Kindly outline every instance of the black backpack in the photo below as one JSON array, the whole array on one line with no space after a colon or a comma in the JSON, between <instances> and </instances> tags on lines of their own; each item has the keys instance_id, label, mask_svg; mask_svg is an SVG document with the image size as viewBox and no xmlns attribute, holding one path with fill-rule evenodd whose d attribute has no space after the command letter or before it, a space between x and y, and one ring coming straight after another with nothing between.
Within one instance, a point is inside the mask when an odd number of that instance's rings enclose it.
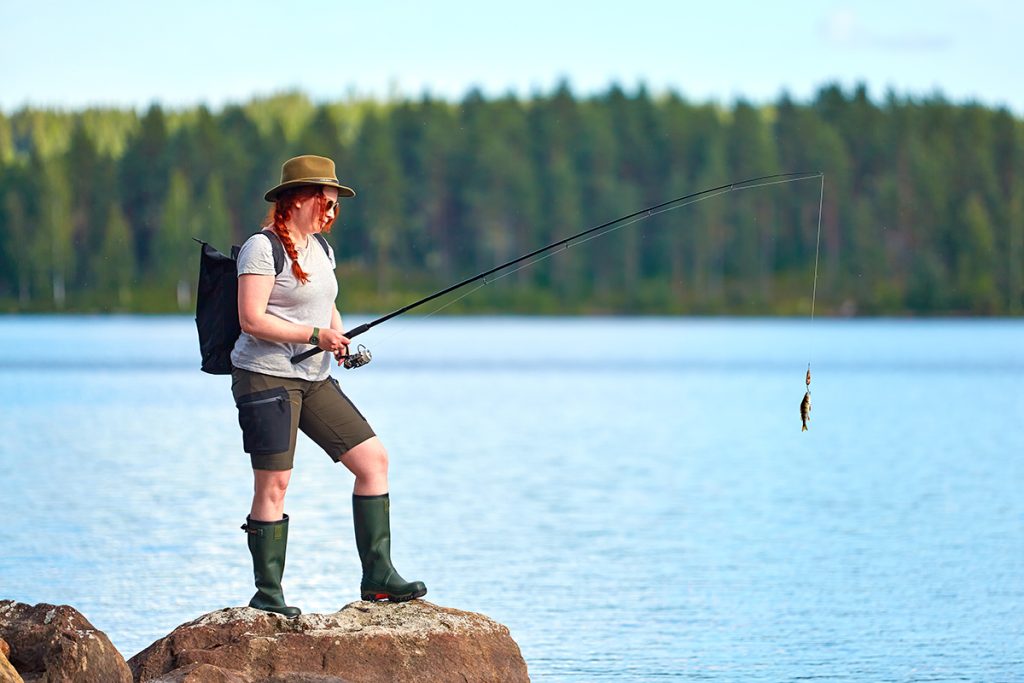
<instances>
[{"instance_id":1,"label":"black backpack","mask_svg":"<svg viewBox=\"0 0 1024 683\"><path fill-rule=\"evenodd\" d=\"M196 317L202 361L201 370L210 374L230 374L233 368L230 355L241 332L238 316L237 256L241 248L237 245L231 247L230 256L223 254L206 242L196 239L201 244L200 268L197 292ZM276 275L283 271L285 261L285 250L278 237L273 231L263 230L258 233L265 235L271 242ZM314 236L329 257L329 247L324 237L315 232Z\"/></svg>"}]
</instances>

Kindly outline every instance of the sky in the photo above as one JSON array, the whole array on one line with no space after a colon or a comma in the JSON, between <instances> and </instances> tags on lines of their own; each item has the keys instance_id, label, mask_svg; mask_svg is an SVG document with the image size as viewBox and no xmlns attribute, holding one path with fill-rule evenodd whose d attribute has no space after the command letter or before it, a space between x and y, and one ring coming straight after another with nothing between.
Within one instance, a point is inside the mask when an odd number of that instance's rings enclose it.
<instances>
[{"instance_id":1,"label":"sky","mask_svg":"<svg viewBox=\"0 0 1024 683\"><path fill-rule=\"evenodd\" d=\"M308 3L212 0L52 2L0 1L0 111L10 113L25 105L77 109L93 106L189 108L202 102L213 108L289 90L301 90L319 102L358 97L418 97L425 93L457 101L475 86L488 95L547 93L563 78L579 96L601 92L615 82L630 90L643 82L654 94L672 89L693 101L729 104L742 97L757 103L771 102L783 91L805 102L823 85L834 82L848 88L863 81L872 97L880 100L890 88L905 96L926 97L940 93L953 102L975 101L1024 113L1024 56L1024 3L1001 0L934 2L865 0L860 2L799 1L707 3L630 0L617 2L520 0L510 3L453 0Z\"/></svg>"}]
</instances>

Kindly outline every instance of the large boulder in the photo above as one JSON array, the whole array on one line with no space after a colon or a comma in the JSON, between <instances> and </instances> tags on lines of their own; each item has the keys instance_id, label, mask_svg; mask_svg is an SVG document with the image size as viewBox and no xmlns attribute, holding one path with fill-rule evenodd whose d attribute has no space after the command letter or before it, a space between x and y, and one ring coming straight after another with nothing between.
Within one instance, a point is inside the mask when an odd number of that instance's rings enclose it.
<instances>
[{"instance_id":1,"label":"large boulder","mask_svg":"<svg viewBox=\"0 0 1024 683\"><path fill-rule=\"evenodd\" d=\"M212 681L227 683L354 683L364 681L500 681L511 683L529 680L525 663L507 628L483 615L440 607L420 599L402 604L355 602L332 614L308 614L292 619L246 607L221 609L179 626L128 661L136 682L181 683Z\"/></svg>"},{"instance_id":2,"label":"large boulder","mask_svg":"<svg viewBox=\"0 0 1024 683\"><path fill-rule=\"evenodd\" d=\"M0 683L24 683L22 678L10 663L8 657L10 650L9 645L0 637Z\"/></svg>"},{"instance_id":3,"label":"large boulder","mask_svg":"<svg viewBox=\"0 0 1024 683\"><path fill-rule=\"evenodd\" d=\"M0 604L0 636L10 647L9 661L26 683L57 681L64 683L132 683L131 673L124 659L104 633L98 630L74 608L64 605L58 606L42 603L33 606L10 600L2 600Z\"/></svg>"}]
</instances>

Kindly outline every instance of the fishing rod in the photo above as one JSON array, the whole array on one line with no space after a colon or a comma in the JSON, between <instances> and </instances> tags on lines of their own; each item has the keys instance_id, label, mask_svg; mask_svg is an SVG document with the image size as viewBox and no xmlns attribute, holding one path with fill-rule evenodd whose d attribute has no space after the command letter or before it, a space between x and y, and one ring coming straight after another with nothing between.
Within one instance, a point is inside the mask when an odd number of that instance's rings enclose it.
<instances>
[{"instance_id":1,"label":"fishing rod","mask_svg":"<svg viewBox=\"0 0 1024 683\"><path fill-rule=\"evenodd\" d=\"M573 241L599 231L610 232L632 218L636 222L676 208L720 194L763 186L823 177L823 172L794 172L768 175L734 182L682 196L641 210L580 232L535 250L431 294L372 321L360 325L343 334L350 339L366 332L374 327L411 310L470 284L486 278L491 275L514 265L561 247L569 247ZM343 356L345 368L359 367L369 362L372 356L361 344L357 353ZM324 351L319 348L313 348L290 358L291 364L297 364Z\"/></svg>"}]
</instances>

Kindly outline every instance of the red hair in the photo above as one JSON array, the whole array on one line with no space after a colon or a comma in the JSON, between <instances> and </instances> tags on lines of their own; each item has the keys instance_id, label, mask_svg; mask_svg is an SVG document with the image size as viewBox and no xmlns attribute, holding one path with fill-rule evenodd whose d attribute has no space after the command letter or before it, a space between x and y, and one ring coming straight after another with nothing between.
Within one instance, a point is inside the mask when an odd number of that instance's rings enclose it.
<instances>
[{"instance_id":1,"label":"red hair","mask_svg":"<svg viewBox=\"0 0 1024 683\"><path fill-rule=\"evenodd\" d=\"M285 250L292 262L291 268L294 275L303 285L309 281L309 275L302 270L298 262L298 253L285 224L290 218L296 200L301 201L311 199L315 200L315 220L320 224L327 215L327 199L320 186L312 185L307 185L284 190L277 196L275 202L268 211L266 219L266 225L272 228L280 240ZM329 233L339 212L336 207L334 217L322 227L321 233Z\"/></svg>"}]
</instances>

